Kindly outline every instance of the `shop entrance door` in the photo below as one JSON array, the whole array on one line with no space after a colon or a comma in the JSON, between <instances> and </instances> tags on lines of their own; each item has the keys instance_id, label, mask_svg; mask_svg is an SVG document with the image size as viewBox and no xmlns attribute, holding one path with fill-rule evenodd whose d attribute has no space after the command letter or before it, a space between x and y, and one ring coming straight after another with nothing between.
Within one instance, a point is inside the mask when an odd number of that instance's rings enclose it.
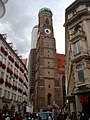
<instances>
[{"instance_id":1,"label":"shop entrance door","mask_svg":"<svg viewBox=\"0 0 90 120\"><path fill-rule=\"evenodd\" d=\"M82 110L87 113L90 113L90 97L88 97L88 102L86 102L82 103Z\"/></svg>"}]
</instances>

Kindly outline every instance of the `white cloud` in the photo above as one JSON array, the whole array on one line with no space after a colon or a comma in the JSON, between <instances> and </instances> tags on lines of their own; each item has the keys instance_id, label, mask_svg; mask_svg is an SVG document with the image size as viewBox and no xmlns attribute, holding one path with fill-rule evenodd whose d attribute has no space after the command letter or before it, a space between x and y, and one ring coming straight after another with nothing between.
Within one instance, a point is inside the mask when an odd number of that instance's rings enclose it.
<instances>
[{"instance_id":1,"label":"white cloud","mask_svg":"<svg viewBox=\"0 0 90 120\"><path fill-rule=\"evenodd\" d=\"M3 23L0 23L0 31L1 33L6 32L10 32L12 30L11 25L7 22Z\"/></svg>"},{"instance_id":2,"label":"white cloud","mask_svg":"<svg viewBox=\"0 0 90 120\"><path fill-rule=\"evenodd\" d=\"M15 48L18 49L19 53L22 54L23 57L28 57L28 53L30 49L31 35L32 28L37 24L38 24L38 14L39 10L43 7L47 7L50 8L53 13L53 18L54 30L55 36L54 34L56 41L56 48L58 53L65 53L65 34L63 25L64 23L65 12L65 8L69 6L74 0L40 0L24 0L26 1L20 0L9 0L6 5L6 12L3 18L1 19L0 24L0 32L7 33L8 38L7 41L10 42L10 41L13 42Z\"/></svg>"}]
</instances>

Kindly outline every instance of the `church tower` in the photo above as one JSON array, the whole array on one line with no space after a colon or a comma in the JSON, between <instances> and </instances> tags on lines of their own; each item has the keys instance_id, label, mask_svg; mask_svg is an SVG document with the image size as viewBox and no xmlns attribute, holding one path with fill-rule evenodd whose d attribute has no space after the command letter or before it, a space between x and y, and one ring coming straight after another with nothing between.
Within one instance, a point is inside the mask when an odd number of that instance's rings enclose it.
<instances>
[{"instance_id":1,"label":"church tower","mask_svg":"<svg viewBox=\"0 0 90 120\"><path fill-rule=\"evenodd\" d=\"M46 8L41 8L38 15L38 38L36 48L36 65L35 82L35 110L38 111L39 111L45 108L51 108L56 105L58 107L60 107L60 92L61 94L60 80L58 78L57 58L56 57L56 45L54 36L53 31L52 13L50 9Z\"/></svg>"}]
</instances>

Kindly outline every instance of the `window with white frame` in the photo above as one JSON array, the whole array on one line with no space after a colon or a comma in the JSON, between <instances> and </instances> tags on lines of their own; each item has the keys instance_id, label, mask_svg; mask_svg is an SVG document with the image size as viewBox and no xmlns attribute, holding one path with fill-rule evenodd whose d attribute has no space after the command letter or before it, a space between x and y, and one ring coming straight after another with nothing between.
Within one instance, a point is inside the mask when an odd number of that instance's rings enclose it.
<instances>
[{"instance_id":1,"label":"window with white frame","mask_svg":"<svg viewBox=\"0 0 90 120\"><path fill-rule=\"evenodd\" d=\"M18 101L20 101L19 98L19 94L18 97Z\"/></svg>"},{"instance_id":2,"label":"window with white frame","mask_svg":"<svg viewBox=\"0 0 90 120\"><path fill-rule=\"evenodd\" d=\"M17 81L15 81L15 85L17 86Z\"/></svg>"},{"instance_id":3,"label":"window with white frame","mask_svg":"<svg viewBox=\"0 0 90 120\"><path fill-rule=\"evenodd\" d=\"M18 70L16 68L16 74L18 74Z\"/></svg>"},{"instance_id":4,"label":"window with white frame","mask_svg":"<svg viewBox=\"0 0 90 120\"><path fill-rule=\"evenodd\" d=\"M2 96L2 88L0 88L0 96Z\"/></svg>"},{"instance_id":5,"label":"window with white frame","mask_svg":"<svg viewBox=\"0 0 90 120\"><path fill-rule=\"evenodd\" d=\"M7 99L8 98L9 100L10 96L10 92L8 91Z\"/></svg>"},{"instance_id":6,"label":"window with white frame","mask_svg":"<svg viewBox=\"0 0 90 120\"><path fill-rule=\"evenodd\" d=\"M10 55L11 55L10 51L9 54Z\"/></svg>"},{"instance_id":7,"label":"window with white frame","mask_svg":"<svg viewBox=\"0 0 90 120\"><path fill-rule=\"evenodd\" d=\"M13 101L14 99L15 94L13 92Z\"/></svg>"},{"instance_id":8,"label":"window with white frame","mask_svg":"<svg viewBox=\"0 0 90 120\"><path fill-rule=\"evenodd\" d=\"M13 69L13 65L11 63L11 71Z\"/></svg>"},{"instance_id":9,"label":"window with white frame","mask_svg":"<svg viewBox=\"0 0 90 120\"><path fill-rule=\"evenodd\" d=\"M14 93L12 93L12 101L14 97Z\"/></svg>"},{"instance_id":10,"label":"window with white frame","mask_svg":"<svg viewBox=\"0 0 90 120\"><path fill-rule=\"evenodd\" d=\"M5 72L1 71L1 78L4 78L4 73Z\"/></svg>"},{"instance_id":11,"label":"window with white frame","mask_svg":"<svg viewBox=\"0 0 90 120\"><path fill-rule=\"evenodd\" d=\"M6 77L7 82L9 77L7 74Z\"/></svg>"},{"instance_id":12,"label":"window with white frame","mask_svg":"<svg viewBox=\"0 0 90 120\"><path fill-rule=\"evenodd\" d=\"M16 78L12 77L12 83L15 84L15 79Z\"/></svg>"},{"instance_id":13,"label":"window with white frame","mask_svg":"<svg viewBox=\"0 0 90 120\"><path fill-rule=\"evenodd\" d=\"M10 62L8 62L8 67L10 67Z\"/></svg>"},{"instance_id":14,"label":"window with white frame","mask_svg":"<svg viewBox=\"0 0 90 120\"><path fill-rule=\"evenodd\" d=\"M14 96L14 100L16 101L16 93Z\"/></svg>"},{"instance_id":15,"label":"window with white frame","mask_svg":"<svg viewBox=\"0 0 90 120\"><path fill-rule=\"evenodd\" d=\"M10 84L11 82L12 77L10 75L9 80Z\"/></svg>"},{"instance_id":16,"label":"window with white frame","mask_svg":"<svg viewBox=\"0 0 90 120\"><path fill-rule=\"evenodd\" d=\"M77 67L77 71L78 79L80 82L84 82L85 81L84 78L84 74L83 67L80 63Z\"/></svg>"},{"instance_id":17,"label":"window with white frame","mask_svg":"<svg viewBox=\"0 0 90 120\"><path fill-rule=\"evenodd\" d=\"M0 61L2 61L2 55L0 53Z\"/></svg>"},{"instance_id":18,"label":"window with white frame","mask_svg":"<svg viewBox=\"0 0 90 120\"><path fill-rule=\"evenodd\" d=\"M73 43L73 50L74 54L80 53L80 44L78 40L77 42Z\"/></svg>"},{"instance_id":19,"label":"window with white frame","mask_svg":"<svg viewBox=\"0 0 90 120\"><path fill-rule=\"evenodd\" d=\"M3 64L6 64L6 60L7 59L3 58Z\"/></svg>"},{"instance_id":20,"label":"window with white frame","mask_svg":"<svg viewBox=\"0 0 90 120\"><path fill-rule=\"evenodd\" d=\"M14 73L16 73L16 67L14 67Z\"/></svg>"},{"instance_id":21,"label":"window with white frame","mask_svg":"<svg viewBox=\"0 0 90 120\"><path fill-rule=\"evenodd\" d=\"M7 92L8 91L4 90L4 97L7 98Z\"/></svg>"}]
</instances>

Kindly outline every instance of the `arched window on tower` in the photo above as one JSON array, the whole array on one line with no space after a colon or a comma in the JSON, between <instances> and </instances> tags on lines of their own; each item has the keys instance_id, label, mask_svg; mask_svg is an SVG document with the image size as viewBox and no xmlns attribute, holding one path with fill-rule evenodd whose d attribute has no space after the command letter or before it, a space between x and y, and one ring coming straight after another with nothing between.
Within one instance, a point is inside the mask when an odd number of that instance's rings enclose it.
<instances>
[{"instance_id":1,"label":"arched window on tower","mask_svg":"<svg viewBox=\"0 0 90 120\"><path fill-rule=\"evenodd\" d=\"M49 92L47 96L47 102L49 106L51 103L51 94Z\"/></svg>"},{"instance_id":2,"label":"arched window on tower","mask_svg":"<svg viewBox=\"0 0 90 120\"><path fill-rule=\"evenodd\" d=\"M45 23L48 24L49 24L49 20L50 19L46 18Z\"/></svg>"}]
</instances>

